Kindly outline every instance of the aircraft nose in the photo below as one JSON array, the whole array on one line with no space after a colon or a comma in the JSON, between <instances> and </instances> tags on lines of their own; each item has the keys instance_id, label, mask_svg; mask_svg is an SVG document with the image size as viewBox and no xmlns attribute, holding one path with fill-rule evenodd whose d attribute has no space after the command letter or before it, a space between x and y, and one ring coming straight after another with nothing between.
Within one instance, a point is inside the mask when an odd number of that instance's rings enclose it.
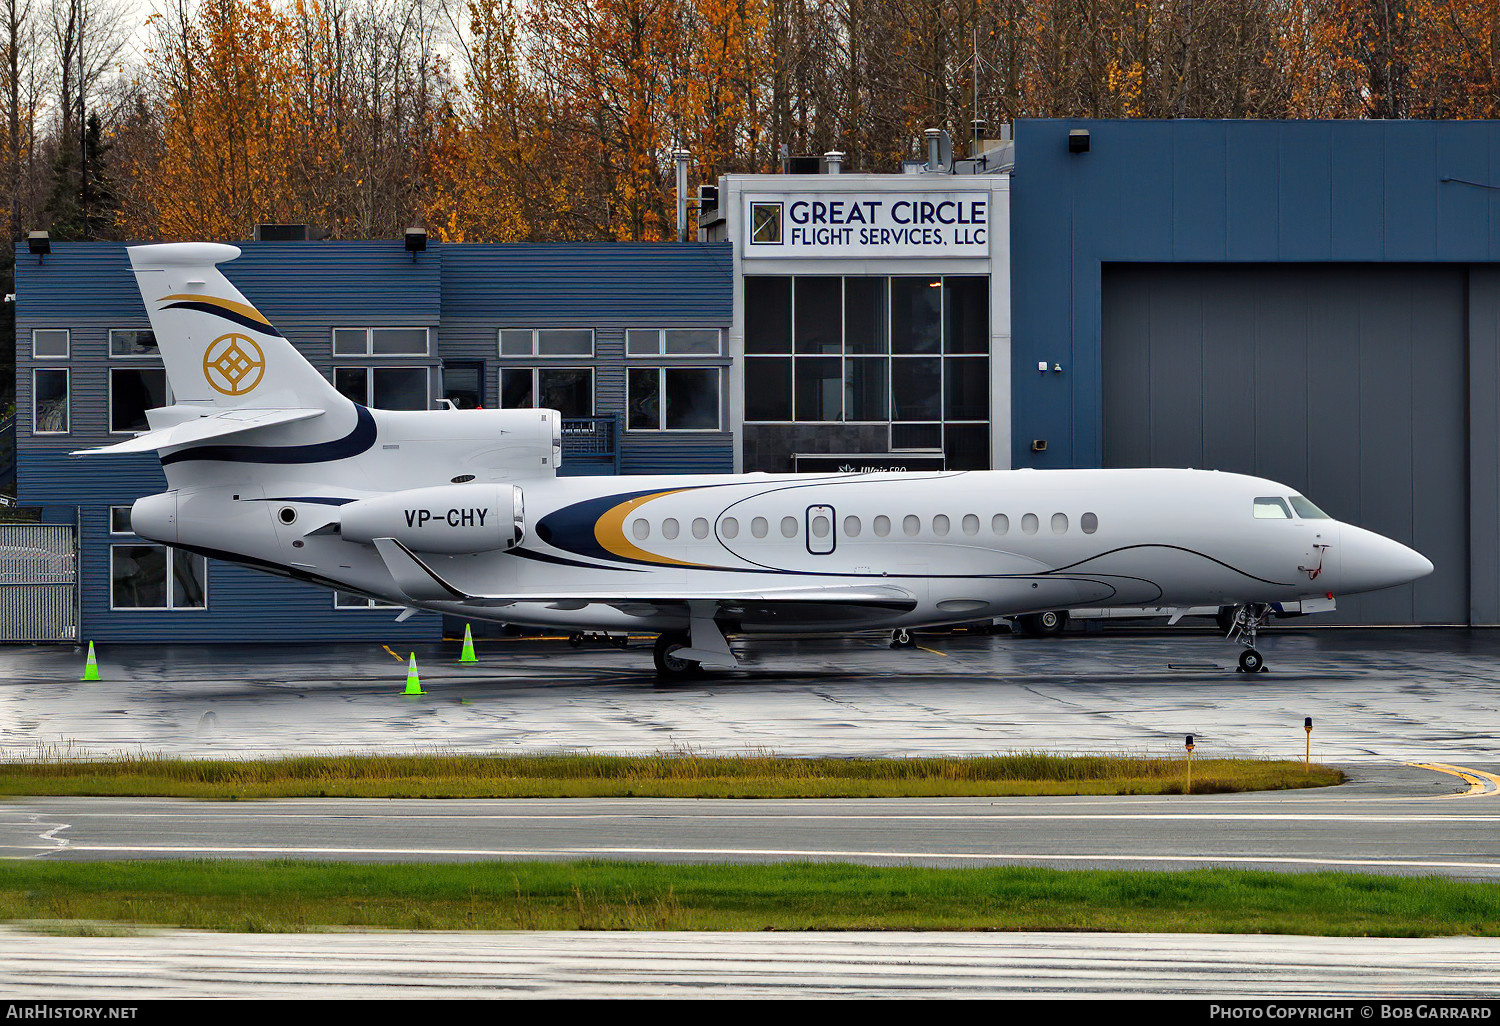
<instances>
[{"instance_id":1,"label":"aircraft nose","mask_svg":"<svg viewBox=\"0 0 1500 1026\"><path fill-rule=\"evenodd\" d=\"M1341 554L1341 588L1347 593L1372 591L1409 583L1431 574L1434 566L1426 557L1405 545L1373 532L1344 523L1340 528Z\"/></svg>"}]
</instances>

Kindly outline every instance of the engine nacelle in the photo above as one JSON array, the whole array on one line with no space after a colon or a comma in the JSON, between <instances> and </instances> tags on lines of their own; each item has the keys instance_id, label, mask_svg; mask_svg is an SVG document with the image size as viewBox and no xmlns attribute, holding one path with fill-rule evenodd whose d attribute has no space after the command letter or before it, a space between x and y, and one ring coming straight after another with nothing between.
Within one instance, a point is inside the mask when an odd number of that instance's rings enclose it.
<instances>
[{"instance_id":1,"label":"engine nacelle","mask_svg":"<svg viewBox=\"0 0 1500 1026\"><path fill-rule=\"evenodd\" d=\"M392 537L418 552L457 554L508 549L520 544L525 534L522 489L516 485L475 483L411 489L346 504L340 508L340 534L345 540L368 544L376 538Z\"/></svg>"}]
</instances>

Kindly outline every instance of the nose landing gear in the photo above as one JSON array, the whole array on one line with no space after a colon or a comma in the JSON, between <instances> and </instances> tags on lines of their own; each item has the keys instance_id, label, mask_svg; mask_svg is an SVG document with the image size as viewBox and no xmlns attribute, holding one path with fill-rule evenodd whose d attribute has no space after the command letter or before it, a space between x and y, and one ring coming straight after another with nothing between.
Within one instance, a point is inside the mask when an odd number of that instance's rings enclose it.
<instances>
[{"instance_id":1,"label":"nose landing gear","mask_svg":"<svg viewBox=\"0 0 1500 1026\"><path fill-rule=\"evenodd\" d=\"M1263 656L1255 648L1257 631L1268 620L1269 606L1257 604L1248 604L1236 607L1233 619L1227 631L1228 639L1237 641L1245 647L1239 656L1238 665L1239 672L1253 673L1266 672Z\"/></svg>"}]
</instances>

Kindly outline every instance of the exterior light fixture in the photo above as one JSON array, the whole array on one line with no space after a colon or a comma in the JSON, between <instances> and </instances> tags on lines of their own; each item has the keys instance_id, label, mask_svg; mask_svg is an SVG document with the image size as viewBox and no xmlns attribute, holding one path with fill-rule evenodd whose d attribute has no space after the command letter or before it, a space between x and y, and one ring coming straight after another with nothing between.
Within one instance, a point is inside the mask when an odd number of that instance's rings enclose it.
<instances>
[{"instance_id":1,"label":"exterior light fixture","mask_svg":"<svg viewBox=\"0 0 1500 1026\"><path fill-rule=\"evenodd\" d=\"M1071 129L1068 134L1068 151L1073 154L1086 153L1090 151L1090 132L1086 129Z\"/></svg>"},{"instance_id":2,"label":"exterior light fixture","mask_svg":"<svg viewBox=\"0 0 1500 1026\"><path fill-rule=\"evenodd\" d=\"M33 231L28 234L28 251L39 258L39 263L42 263L45 256L51 253L50 234L46 231Z\"/></svg>"},{"instance_id":3,"label":"exterior light fixture","mask_svg":"<svg viewBox=\"0 0 1500 1026\"><path fill-rule=\"evenodd\" d=\"M404 243L406 251L413 253L424 252L427 248L427 230L414 227L405 230Z\"/></svg>"}]
</instances>

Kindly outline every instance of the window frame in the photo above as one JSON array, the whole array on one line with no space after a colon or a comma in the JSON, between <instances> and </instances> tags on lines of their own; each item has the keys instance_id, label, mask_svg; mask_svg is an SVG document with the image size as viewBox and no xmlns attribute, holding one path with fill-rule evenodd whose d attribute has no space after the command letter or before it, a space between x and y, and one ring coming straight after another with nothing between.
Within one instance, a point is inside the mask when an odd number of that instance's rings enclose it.
<instances>
[{"instance_id":1,"label":"window frame","mask_svg":"<svg viewBox=\"0 0 1500 1026\"><path fill-rule=\"evenodd\" d=\"M625 333L625 350L627 359L673 359L698 360L719 358L724 355L724 331L722 327L703 326L699 327L685 326L666 328L626 328ZM683 353L668 352L666 345L667 334L674 331L713 331L717 339L715 349L711 352ZM631 352L631 336L650 333L656 335L656 348L649 352Z\"/></svg>"},{"instance_id":2,"label":"window frame","mask_svg":"<svg viewBox=\"0 0 1500 1026\"><path fill-rule=\"evenodd\" d=\"M203 562L203 604L199 606L179 606L174 604L175 588L175 563L179 550L173 546L143 540L133 541L111 542L109 546L109 599L111 612L131 613L135 612L146 613L170 612L175 613L207 613L210 609L210 562L207 557L199 555ZM115 601L115 581L114 570L116 549L127 548L154 548L167 550L165 595L168 603L164 606L116 606ZM112 537L122 537L112 533Z\"/></svg>"},{"instance_id":3,"label":"window frame","mask_svg":"<svg viewBox=\"0 0 1500 1026\"><path fill-rule=\"evenodd\" d=\"M598 340L598 330L591 326L553 326L544 328L514 326L498 328L496 334L496 352L499 359L518 360L576 360L597 358ZM540 334L546 331L587 331L589 335L589 349L587 353L545 354L540 352ZM507 353L503 351L502 336L503 332L520 332L525 331L530 333L530 353Z\"/></svg>"},{"instance_id":4,"label":"window frame","mask_svg":"<svg viewBox=\"0 0 1500 1026\"><path fill-rule=\"evenodd\" d=\"M32 417L32 434L36 436L49 437L66 436L71 434L71 367L46 367L32 369L31 395ZM42 430L37 427L38 408L37 403L37 375L42 374L54 374L63 373L65 383L65 429L60 431L50 430Z\"/></svg>"},{"instance_id":5,"label":"window frame","mask_svg":"<svg viewBox=\"0 0 1500 1026\"><path fill-rule=\"evenodd\" d=\"M329 380L337 392L337 375L340 370L364 372L366 385L365 393L367 401L361 405L371 409L389 409L374 404L374 372L378 370L397 370L422 371L426 379L425 394L425 404L420 410L433 410L432 372L433 368L426 364L380 364L333 365L330 369ZM392 412L419 412L415 411L393 410Z\"/></svg>"},{"instance_id":6,"label":"window frame","mask_svg":"<svg viewBox=\"0 0 1500 1026\"><path fill-rule=\"evenodd\" d=\"M69 360L71 356L71 328L32 328L32 342L31 355L33 360ZM65 351L62 355L42 355L37 352L37 335L41 332L60 332L64 335Z\"/></svg>"},{"instance_id":7,"label":"window frame","mask_svg":"<svg viewBox=\"0 0 1500 1026\"><path fill-rule=\"evenodd\" d=\"M399 610L406 607L399 604L388 604L383 600L367 596L357 596L357 593L334 589L332 595L332 607L336 612L384 610ZM356 596L360 598L363 604L358 605L340 604L339 600L340 596Z\"/></svg>"},{"instance_id":8,"label":"window frame","mask_svg":"<svg viewBox=\"0 0 1500 1026\"><path fill-rule=\"evenodd\" d=\"M538 409L545 408L538 405L527 407L510 407L504 405L504 375L508 372L529 371L532 375L531 391L535 402L540 402L540 383L539 376L542 371L566 371L570 370L585 371L589 374L590 390L589 413L586 417L593 418L598 416L598 368L594 366L571 366L565 365L543 366L521 365L499 367L497 379L498 409ZM572 415L560 412L564 419L583 419L576 415Z\"/></svg>"},{"instance_id":9,"label":"window frame","mask_svg":"<svg viewBox=\"0 0 1500 1026\"><path fill-rule=\"evenodd\" d=\"M346 326L330 328L330 354L334 359L363 358L389 359L394 358L422 358L431 356L433 327L423 325L391 325L387 324L364 327ZM420 352L399 352L393 353L375 352L373 338L375 331L412 331L421 330L424 334L424 349ZM340 352L337 348L337 334L342 331L359 331L364 333L364 352ZM429 389L429 403L431 398Z\"/></svg>"},{"instance_id":10,"label":"window frame","mask_svg":"<svg viewBox=\"0 0 1500 1026\"><path fill-rule=\"evenodd\" d=\"M692 364L669 364L627 367L625 395L625 430L630 433L651 434L699 434L724 433L724 410L725 368L717 365L703 366ZM668 371L714 371L716 375L716 427L674 428L665 426L667 413L665 376ZM630 393L630 372L639 372L654 369L658 375L658 428L630 427L631 398Z\"/></svg>"},{"instance_id":11,"label":"window frame","mask_svg":"<svg viewBox=\"0 0 1500 1026\"><path fill-rule=\"evenodd\" d=\"M143 429L129 429L117 430L113 428L114 390L113 384L116 372L139 372L143 370L160 369L163 376L163 407L173 405L174 397L164 367L108 367L106 378L106 409L108 434L114 436L126 436L133 437L150 429L149 424Z\"/></svg>"},{"instance_id":12,"label":"window frame","mask_svg":"<svg viewBox=\"0 0 1500 1026\"><path fill-rule=\"evenodd\" d=\"M129 525L129 511L133 508L129 506L122 506L110 505L108 509L108 534L112 537L138 537ZM116 530L114 523L114 515L116 510L122 510L126 511L127 530Z\"/></svg>"},{"instance_id":13,"label":"window frame","mask_svg":"<svg viewBox=\"0 0 1500 1026\"><path fill-rule=\"evenodd\" d=\"M148 327L109 328L107 335L107 355L110 360L150 360L163 361L159 346L156 352L152 353L127 354L115 352L113 343L116 332L139 332L146 331L154 333L154 328Z\"/></svg>"}]
</instances>

